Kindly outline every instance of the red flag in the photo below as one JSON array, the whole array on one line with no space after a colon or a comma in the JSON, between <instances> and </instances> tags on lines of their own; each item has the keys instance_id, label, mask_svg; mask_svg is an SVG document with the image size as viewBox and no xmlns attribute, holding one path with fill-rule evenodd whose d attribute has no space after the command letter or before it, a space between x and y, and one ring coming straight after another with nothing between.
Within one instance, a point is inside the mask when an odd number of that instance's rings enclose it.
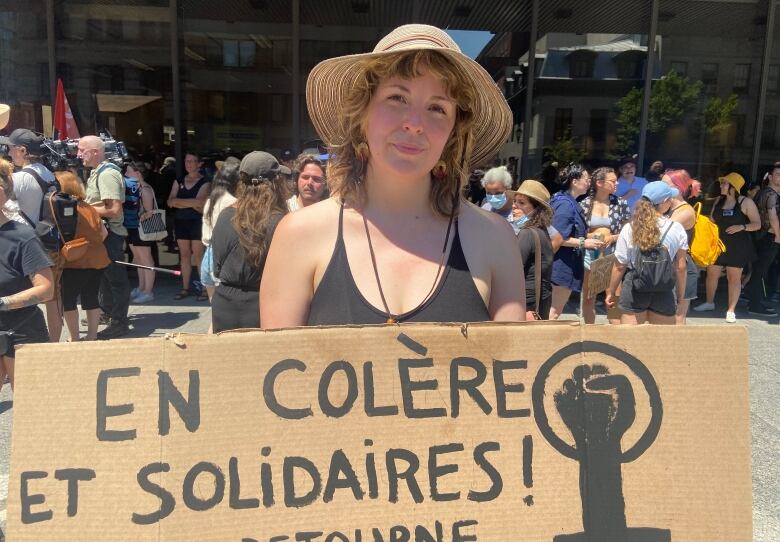
<instances>
[{"instance_id":1,"label":"red flag","mask_svg":"<svg viewBox=\"0 0 780 542\"><path fill-rule=\"evenodd\" d=\"M66 96L65 95L62 81L58 78L55 104L54 117L54 127L57 133L57 138L64 139L70 138L75 139L81 138Z\"/></svg>"}]
</instances>

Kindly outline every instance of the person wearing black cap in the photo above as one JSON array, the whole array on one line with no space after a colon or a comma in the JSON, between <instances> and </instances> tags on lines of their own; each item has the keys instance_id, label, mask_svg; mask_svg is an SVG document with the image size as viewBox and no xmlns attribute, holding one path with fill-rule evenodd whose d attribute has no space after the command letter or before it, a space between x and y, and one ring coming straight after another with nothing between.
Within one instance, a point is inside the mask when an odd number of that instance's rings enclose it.
<instances>
[{"instance_id":1,"label":"person wearing black cap","mask_svg":"<svg viewBox=\"0 0 780 542\"><path fill-rule=\"evenodd\" d=\"M219 279L212 300L212 326L215 333L233 329L260 327L258 306L259 300L259 289L268 250L277 225L288 211L286 201L289 195L285 179L292 173L286 166L280 165L271 154L260 151L255 151L244 157L239 168L239 180L237 190L237 202L220 213L211 237L214 275Z\"/></svg>"},{"instance_id":2,"label":"person wearing black cap","mask_svg":"<svg viewBox=\"0 0 780 542\"><path fill-rule=\"evenodd\" d=\"M28 222L33 226L39 222L44 193L49 191L49 187L57 183L53 173L41 162L42 147L44 137L27 129L21 128L15 130L7 137L0 137L0 144L8 145L10 155L15 166L21 169L13 174L14 196L21 212ZM62 314L59 290L62 267L59 257L59 252L54 251L49 254L50 259L54 262L53 273L53 280L55 292L53 296L46 304L49 336L51 342L59 342L62 329Z\"/></svg>"},{"instance_id":3,"label":"person wearing black cap","mask_svg":"<svg viewBox=\"0 0 780 542\"><path fill-rule=\"evenodd\" d=\"M8 145L11 158L15 166L22 169L13 174L14 194L21 210L34 225L38 222L43 193L41 182L45 185L52 185L57 183L53 173L41 163L42 145L44 141L43 137L27 129L20 128L15 130L8 136L0 136L0 144ZM37 179L36 175L40 178L40 183Z\"/></svg>"}]
</instances>

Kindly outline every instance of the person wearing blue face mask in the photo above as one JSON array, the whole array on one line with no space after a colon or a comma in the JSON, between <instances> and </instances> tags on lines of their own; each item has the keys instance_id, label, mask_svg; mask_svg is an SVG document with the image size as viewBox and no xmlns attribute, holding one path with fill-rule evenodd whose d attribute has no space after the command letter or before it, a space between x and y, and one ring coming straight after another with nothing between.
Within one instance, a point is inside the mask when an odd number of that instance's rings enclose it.
<instances>
[{"instance_id":1,"label":"person wearing blue face mask","mask_svg":"<svg viewBox=\"0 0 780 542\"><path fill-rule=\"evenodd\" d=\"M512 177L505 166L501 166L490 169L486 172L482 180L482 184L485 190L486 195L481 206L484 210L490 211L499 214L511 222L512 208L512 202L507 194L507 190L512 186Z\"/></svg>"}]
</instances>

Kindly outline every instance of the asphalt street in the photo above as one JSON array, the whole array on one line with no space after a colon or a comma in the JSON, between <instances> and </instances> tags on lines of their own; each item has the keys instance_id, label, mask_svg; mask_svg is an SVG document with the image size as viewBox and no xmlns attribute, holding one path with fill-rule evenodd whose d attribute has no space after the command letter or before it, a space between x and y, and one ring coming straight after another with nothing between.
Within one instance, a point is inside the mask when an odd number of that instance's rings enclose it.
<instances>
[{"instance_id":1,"label":"asphalt street","mask_svg":"<svg viewBox=\"0 0 780 542\"><path fill-rule=\"evenodd\" d=\"M780 538L780 433L780 418L777 414L780 410L780 359L780 319L764 320L750 318L746 312L737 310L738 325L744 325L749 331L750 398L752 435L753 509L754 542L777 542ZM130 311L132 330L131 337L160 336L170 332L203 333L208 331L211 315L208 302L197 302L193 296L180 301L172 299L180 285L172 278L161 278L158 282L155 301L146 305L132 305ZM0 529L5 532L10 446L13 410L13 399L10 386L5 385L0 392ZM713 313L696 313L688 320L691 325L713 324L728 325L724 323L725 313L720 302L721 310ZM575 307L570 304L564 317L570 319L576 318ZM604 316L599 316L597 323L604 322ZM0 533L0 542L5 539Z\"/></svg>"}]
</instances>

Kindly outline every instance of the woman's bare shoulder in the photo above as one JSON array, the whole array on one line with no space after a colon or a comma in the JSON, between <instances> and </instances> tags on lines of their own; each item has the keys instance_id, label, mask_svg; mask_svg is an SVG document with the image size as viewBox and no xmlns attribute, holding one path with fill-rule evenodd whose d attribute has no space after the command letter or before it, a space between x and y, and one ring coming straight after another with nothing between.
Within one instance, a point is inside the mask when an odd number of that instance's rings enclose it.
<instances>
[{"instance_id":1,"label":"woman's bare shoulder","mask_svg":"<svg viewBox=\"0 0 780 542\"><path fill-rule=\"evenodd\" d=\"M492 232L503 230L509 234L513 234L512 228L508 221L500 214L487 211L469 202L462 202L459 214L459 220L464 227L478 231L481 233Z\"/></svg>"},{"instance_id":2,"label":"woman's bare shoulder","mask_svg":"<svg viewBox=\"0 0 780 542\"><path fill-rule=\"evenodd\" d=\"M328 199L287 214L283 218L278 225L275 235L295 240L295 246L318 246L325 239L334 235L336 231L340 204L335 199Z\"/></svg>"}]
</instances>

